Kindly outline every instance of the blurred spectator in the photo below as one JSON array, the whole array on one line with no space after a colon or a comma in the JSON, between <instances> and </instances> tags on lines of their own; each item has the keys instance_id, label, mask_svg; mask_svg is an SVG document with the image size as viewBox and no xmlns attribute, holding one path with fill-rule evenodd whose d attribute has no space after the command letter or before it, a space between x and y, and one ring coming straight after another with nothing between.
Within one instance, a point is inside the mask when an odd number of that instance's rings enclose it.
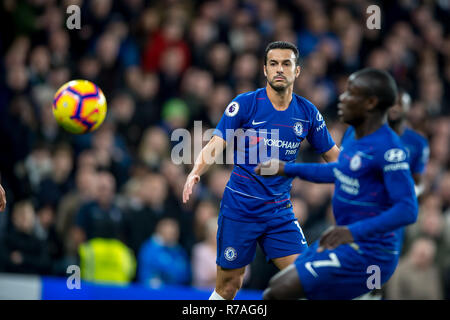
<instances>
[{"instance_id":1,"label":"blurred spectator","mask_svg":"<svg viewBox=\"0 0 450 320\"><path fill-rule=\"evenodd\" d=\"M179 226L176 220L169 218L164 218L158 222L154 235L143 244L140 250L138 260L139 264L138 278L140 283L148 286L157 287L164 284L170 284L189 285L191 276L189 260L186 251L178 244L179 236Z\"/></svg>"},{"instance_id":2,"label":"blurred spectator","mask_svg":"<svg viewBox=\"0 0 450 320\"><path fill-rule=\"evenodd\" d=\"M439 271L434 262L436 252L436 248L432 240L425 238L418 238L413 244L407 256L401 259L397 268L392 277L386 285L386 298L392 300L435 300L443 298L443 294Z\"/></svg>"},{"instance_id":3,"label":"blurred spectator","mask_svg":"<svg viewBox=\"0 0 450 320\"><path fill-rule=\"evenodd\" d=\"M108 115L116 127L116 131L121 137L125 139L125 144L132 147L138 144L142 134L141 129L138 125L134 119L139 116L136 112L135 102L131 95L125 92L120 92L115 95L110 103L110 111ZM129 150L133 153L134 153L134 150Z\"/></svg>"},{"instance_id":4,"label":"blurred spectator","mask_svg":"<svg viewBox=\"0 0 450 320\"><path fill-rule=\"evenodd\" d=\"M157 169L163 159L168 156L169 152L169 142L167 134L164 130L158 127L149 127L143 134L138 150L138 156L140 161L144 164L151 168Z\"/></svg>"},{"instance_id":5,"label":"blurred spectator","mask_svg":"<svg viewBox=\"0 0 450 320\"><path fill-rule=\"evenodd\" d=\"M97 181L96 186L97 187L95 201L82 205L76 216L76 237L79 242L83 242L95 238L111 238L125 241L124 219L124 215L122 211L115 203L115 182L114 177L109 173L104 171L98 173L96 176Z\"/></svg>"},{"instance_id":6,"label":"blurred spectator","mask_svg":"<svg viewBox=\"0 0 450 320\"><path fill-rule=\"evenodd\" d=\"M7 272L39 274L49 274L51 266L51 257L46 242L38 238L35 233L36 221L36 214L31 201L24 200L15 204L13 208L11 220L12 224L1 243L2 248L0 252L3 267L2 269Z\"/></svg>"},{"instance_id":7,"label":"blurred spectator","mask_svg":"<svg viewBox=\"0 0 450 320\"><path fill-rule=\"evenodd\" d=\"M215 261L216 261L217 247L216 235L217 233L217 217L213 217L208 219L204 227L205 236L204 240L194 245L192 257L192 266L193 286L200 288L206 288L211 289L215 288L216 282L216 271L217 267Z\"/></svg>"},{"instance_id":8,"label":"blurred spectator","mask_svg":"<svg viewBox=\"0 0 450 320\"><path fill-rule=\"evenodd\" d=\"M215 81L220 82L228 80L230 76L229 70L230 62L231 64L232 53L229 47L224 43L216 43L209 49L207 54L207 58L208 67L211 71Z\"/></svg>"},{"instance_id":9,"label":"blurred spectator","mask_svg":"<svg viewBox=\"0 0 450 320\"><path fill-rule=\"evenodd\" d=\"M182 99L174 98L167 101L164 105L162 111L162 125L168 134L171 134L175 129L180 128L185 128L188 123L190 115L190 111L186 103Z\"/></svg>"},{"instance_id":10,"label":"blurred spectator","mask_svg":"<svg viewBox=\"0 0 450 320\"><path fill-rule=\"evenodd\" d=\"M77 252L77 246L75 245L72 233L75 232L74 228L76 216L81 207L95 199L97 191L97 175L93 168L86 166L78 168L75 179L76 188L62 197L59 204L55 221L56 229L60 237L63 241L65 245L65 253L69 256L76 256Z\"/></svg>"},{"instance_id":11,"label":"blurred spectator","mask_svg":"<svg viewBox=\"0 0 450 320\"><path fill-rule=\"evenodd\" d=\"M208 235L207 230L207 223L212 219L218 217L219 208L215 206L213 202L207 201L202 201L198 203L198 204L194 213L195 218L194 219L194 228L193 230L197 241L205 241Z\"/></svg>"},{"instance_id":12,"label":"blurred spectator","mask_svg":"<svg viewBox=\"0 0 450 320\"><path fill-rule=\"evenodd\" d=\"M142 243L150 237L154 232L157 222L164 217L174 214L177 210L173 203L167 202L168 190L167 183L162 175L151 173L139 178L137 182L136 200L135 204L129 207L126 214L127 226L127 237L129 245L137 254L140 250Z\"/></svg>"},{"instance_id":13,"label":"blurred spectator","mask_svg":"<svg viewBox=\"0 0 450 320\"><path fill-rule=\"evenodd\" d=\"M169 48L170 49L174 48L180 50L181 56L181 67L184 71L190 62L190 50L184 39L185 27L182 21L169 20L163 22L161 28L149 37L143 56L143 67L145 71L159 71L162 63L162 58Z\"/></svg>"},{"instance_id":14,"label":"blurred spectator","mask_svg":"<svg viewBox=\"0 0 450 320\"><path fill-rule=\"evenodd\" d=\"M406 231L405 251L417 238L426 237L434 241L434 249L436 252L436 262L438 267L442 269L450 268L450 234L446 231L450 230L450 221L443 216L442 207L442 201L438 196L431 194L425 197L424 197L419 208L419 217L417 223L408 227Z\"/></svg>"},{"instance_id":15,"label":"blurred spectator","mask_svg":"<svg viewBox=\"0 0 450 320\"><path fill-rule=\"evenodd\" d=\"M37 208L36 213L37 219L35 228L37 237L41 240L45 242L52 262L50 266L50 274L56 275L65 276L66 272L67 266L71 264L65 257L62 238L61 239L56 230L55 221L55 209L53 205L48 203L42 203Z\"/></svg>"},{"instance_id":16,"label":"blurred spectator","mask_svg":"<svg viewBox=\"0 0 450 320\"><path fill-rule=\"evenodd\" d=\"M114 175L118 188L122 186L128 178L128 171L131 161L126 145L122 138L116 134L113 126L105 122L100 129L93 134L91 148L92 146L92 152L96 160L97 165L99 169L105 170L110 172Z\"/></svg>"},{"instance_id":17,"label":"blurred spectator","mask_svg":"<svg viewBox=\"0 0 450 320\"><path fill-rule=\"evenodd\" d=\"M136 260L132 251L128 248L120 241L116 239L94 238L80 245L79 251L80 261L81 278L87 281L100 283L127 284L135 277L136 267Z\"/></svg>"},{"instance_id":18,"label":"blurred spectator","mask_svg":"<svg viewBox=\"0 0 450 320\"><path fill-rule=\"evenodd\" d=\"M51 160L51 173L42 180L40 181L38 194L37 194L39 201L50 204L55 207L59 204L60 199L71 190L73 186L71 176L73 168L73 160L71 147L67 145L59 145L53 152Z\"/></svg>"},{"instance_id":19,"label":"blurred spectator","mask_svg":"<svg viewBox=\"0 0 450 320\"><path fill-rule=\"evenodd\" d=\"M38 143L24 161L17 164L15 170L17 178L21 181L21 190L25 193L27 192L31 195L37 195L41 191L40 187L42 182L51 176L52 170L52 162L50 149L47 144Z\"/></svg>"},{"instance_id":20,"label":"blurred spectator","mask_svg":"<svg viewBox=\"0 0 450 320\"><path fill-rule=\"evenodd\" d=\"M111 33L104 33L98 40L96 46L96 56L100 64L101 70L99 74L97 85L99 85L102 90L107 97L112 96L119 82L118 81L119 79L116 75L120 73L121 69L118 59L120 44L119 38L115 34Z\"/></svg>"}]
</instances>

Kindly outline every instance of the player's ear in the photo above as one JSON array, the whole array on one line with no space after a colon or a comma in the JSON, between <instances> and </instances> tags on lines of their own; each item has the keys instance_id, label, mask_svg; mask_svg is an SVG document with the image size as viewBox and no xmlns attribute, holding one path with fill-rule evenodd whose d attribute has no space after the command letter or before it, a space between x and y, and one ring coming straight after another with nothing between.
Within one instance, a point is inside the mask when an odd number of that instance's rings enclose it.
<instances>
[{"instance_id":1,"label":"player's ear","mask_svg":"<svg viewBox=\"0 0 450 320\"><path fill-rule=\"evenodd\" d=\"M374 96L369 96L367 100L367 110L372 111L375 109L378 104L379 100L378 97Z\"/></svg>"},{"instance_id":2,"label":"player's ear","mask_svg":"<svg viewBox=\"0 0 450 320\"><path fill-rule=\"evenodd\" d=\"M264 76L267 77L267 72L266 65L263 66Z\"/></svg>"},{"instance_id":3,"label":"player's ear","mask_svg":"<svg viewBox=\"0 0 450 320\"><path fill-rule=\"evenodd\" d=\"M296 65L295 76L296 78L300 75L301 71L301 67L298 65L297 67Z\"/></svg>"}]
</instances>

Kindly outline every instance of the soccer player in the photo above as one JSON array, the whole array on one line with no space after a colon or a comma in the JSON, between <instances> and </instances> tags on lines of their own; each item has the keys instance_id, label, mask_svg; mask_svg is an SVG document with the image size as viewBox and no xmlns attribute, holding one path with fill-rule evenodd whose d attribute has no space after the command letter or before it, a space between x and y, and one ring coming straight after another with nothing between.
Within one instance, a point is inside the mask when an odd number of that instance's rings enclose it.
<instances>
[{"instance_id":1,"label":"soccer player","mask_svg":"<svg viewBox=\"0 0 450 320\"><path fill-rule=\"evenodd\" d=\"M423 176L429 157L429 148L427 139L423 136L408 127L406 118L410 109L411 101L410 95L404 90L400 89L395 105L388 110L388 122L390 126L399 136L408 154L410 168L415 184L416 195L420 196L423 191Z\"/></svg>"},{"instance_id":2,"label":"soccer player","mask_svg":"<svg viewBox=\"0 0 450 320\"><path fill-rule=\"evenodd\" d=\"M255 172L259 174L264 166L275 163L279 166L277 174L291 177L296 176L309 181L320 183L334 183L333 210L337 226L331 227L299 257L294 263L275 275L269 282L269 286L264 292L264 299L292 299L297 298L320 299L352 299L360 296L385 283L391 276L397 266L401 243L401 227L415 222L417 218L418 206L414 190L414 184L407 160L407 153L399 137L387 124L387 110L395 103L397 92L395 81L387 72L368 68L352 74L348 80L346 91L340 95L338 115L342 121L353 126L354 134L344 136L340 154L337 162L325 164L295 164L272 160L256 167Z\"/></svg>"},{"instance_id":3,"label":"soccer player","mask_svg":"<svg viewBox=\"0 0 450 320\"><path fill-rule=\"evenodd\" d=\"M325 161L332 162L337 160L339 150L328 132L323 118L315 106L304 98L293 93L294 80L300 75L299 52L295 45L285 42L273 42L266 47L263 71L267 80L267 86L255 91L238 95L226 108L223 116L214 132L214 136L202 150L198 156L185 184L183 192L183 202L188 201L194 185L199 182L201 176L209 167L208 157L216 157L228 146L233 145L234 167L224 192L220 207L217 238L217 272L216 287L210 298L212 300L233 299L242 285L245 268L254 258L258 242L268 260L271 260L280 270L294 262L296 257L308 247L298 222L295 218L290 200L290 193L292 178L280 177L263 178L253 173L259 159L266 159L263 154L258 152L256 160L254 151L270 147L271 157L278 155L279 159L292 162L296 159L301 142L306 139ZM238 129L244 131L244 144L234 144L235 136L228 133Z\"/></svg>"}]
</instances>

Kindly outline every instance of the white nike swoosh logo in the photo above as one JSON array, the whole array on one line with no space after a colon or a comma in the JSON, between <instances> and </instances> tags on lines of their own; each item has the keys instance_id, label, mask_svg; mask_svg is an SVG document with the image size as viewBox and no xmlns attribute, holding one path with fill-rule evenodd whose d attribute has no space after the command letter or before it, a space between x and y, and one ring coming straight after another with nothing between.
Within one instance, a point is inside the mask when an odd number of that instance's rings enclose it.
<instances>
[{"instance_id":1,"label":"white nike swoosh logo","mask_svg":"<svg viewBox=\"0 0 450 320\"><path fill-rule=\"evenodd\" d=\"M255 122L255 120L253 120L252 123L252 125L256 125L261 124L266 122L268 121Z\"/></svg>"}]
</instances>

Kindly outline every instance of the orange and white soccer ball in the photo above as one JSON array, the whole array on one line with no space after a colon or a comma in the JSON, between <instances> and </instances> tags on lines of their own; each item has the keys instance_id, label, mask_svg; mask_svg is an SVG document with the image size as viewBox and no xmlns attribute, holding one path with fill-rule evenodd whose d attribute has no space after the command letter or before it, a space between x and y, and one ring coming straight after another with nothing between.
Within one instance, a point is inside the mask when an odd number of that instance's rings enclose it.
<instances>
[{"instance_id":1,"label":"orange and white soccer ball","mask_svg":"<svg viewBox=\"0 0 450 320\"><path fill-rule=\"evenodd\" d=\"M59 125L69 132L75 134L81 134L94 131L103 123L107 112L107 105L105 96L99 87L93 83L87 80L72 80L60 87L54 97L52 108L54 116Z\"/></svg>"}]
</instances>

